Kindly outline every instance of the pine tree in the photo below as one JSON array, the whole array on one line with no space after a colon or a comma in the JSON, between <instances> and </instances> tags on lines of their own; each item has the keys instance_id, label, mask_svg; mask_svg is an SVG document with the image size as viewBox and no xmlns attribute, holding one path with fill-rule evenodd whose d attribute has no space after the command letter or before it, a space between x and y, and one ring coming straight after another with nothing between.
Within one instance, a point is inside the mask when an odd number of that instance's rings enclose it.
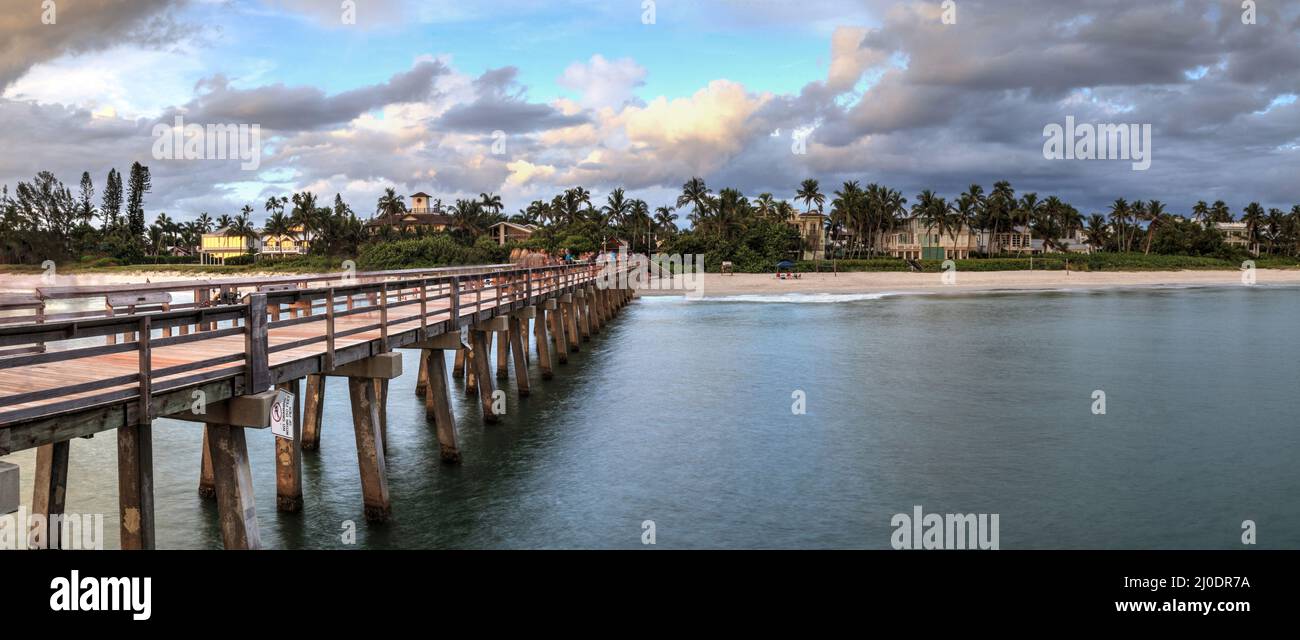
<instances>
[{"instance_id":1,"label":"pine tree","mask_svg":"<svg viewBox=\"0 0 1300 640\"><path fill-rule=\"evenodd\" d=\"M121 214L123 201L122 184L120 174L114 169L110 169L105 187L101 209L101 213L105 231L117 226Z\"/></svg>"},{"instance_id":2,"label":"pine tree","mask_svg":"<svg viewBox=\"0 0 1300 640\"><path fill-rule=\"evenodd\" d=\"M78 216L82 224L89 224L95 214L94 206L92 201L94 196L94 189L92 180L88 172L83 172L80 183L80 200L78 204Z\"/></svg>"},{"instance_id":3,"label":"pine tree","mask_svg":"<svg viewBox=\"0 0 1300 640\"><path fill-rule=\"evenodd\" d=\"M146 227L144 211L143 207L145 194L151 190L151 181L149 169L135 161L132 165L128 184L127 213L128 229L132 238L143 239Z\"/></svg>"}]
</instances>

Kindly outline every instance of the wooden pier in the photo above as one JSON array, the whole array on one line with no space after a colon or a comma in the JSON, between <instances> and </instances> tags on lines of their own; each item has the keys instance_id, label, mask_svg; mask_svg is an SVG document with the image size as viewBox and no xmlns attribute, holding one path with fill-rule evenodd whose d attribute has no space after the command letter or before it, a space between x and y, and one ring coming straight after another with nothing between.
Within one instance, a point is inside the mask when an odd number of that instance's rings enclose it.
<instances>
[{"instance_id":1,"label":"wooden pier","mask_svg":"<svg viewBox=\"0 0 1300 640\"><path fill-rule=\"evenodd\" d=\"M419 351L417 388L433 424L442 463L459 463L461 456L447 373L447 352L453 353L454 377L465 377L479 397L485 422L499 420L495 385L506 380L513 360L517 394L529 394L528 362L537 357L543 380L556 374L553 357L561 363L633 299L632 290L606 287L626 265L581 263L529 268L510 265L311 276L210 280L88 287L49 287L0 297L0 310L18 314L0 318L0 455L37 447L33 514L62 515L73 441L111 430L117 431L121 545L124 550L154 548L152 421L161 418L194 422L204 445L197 493L216 500L226 549L260 548L244 429L267 429L287 405L294 414L292 437L276 437L277 508L288 513L303 509L302 455L320 447L326 377L347 377L365 518L384 522L392 512L385 467L386 403L390 381L405 371L400 349ZM49 314L52 300L80 308ZM494 334L498 345L495 359L491 350ZM59 542L41 535L53 549Z\"/></svg>"}]
</instances>

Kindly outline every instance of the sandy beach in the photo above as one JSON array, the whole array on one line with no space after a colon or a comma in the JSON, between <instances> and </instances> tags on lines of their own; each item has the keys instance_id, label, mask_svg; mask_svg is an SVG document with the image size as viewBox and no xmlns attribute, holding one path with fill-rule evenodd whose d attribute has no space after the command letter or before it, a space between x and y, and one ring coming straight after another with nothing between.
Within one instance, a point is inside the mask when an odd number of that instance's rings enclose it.
<instances>
[{"instance_id":1,"label":"sandy beach","mask_svg":"<svg viewBox=\"0 0 1300 640\"><path fill-rule=\"evenodd\" d=\"M704 275L703 292L706 297L792 294L841 294L899 292L1089 289L1130 287L1242 285L1244 273L1235 271L1102 272L1025 271L999 271L995 272L962 272L956 274L955 284L946 284L939 273L869 272L826 274L809 273L796 280L781 280L770 274ZM1300 270L1256 270L1256 283L1267 285L1300 285ZM641 295L677 295L682 291L643 290Z\"/></svg>"},{"instance_id":2,"label":"sandy beach","mask_svg":"<svg viewBox=\"0 0 1300 640\"><path fill-rule=\"evenodd\" d=\"M1201 271L1110 272L1018 271L958 272L955 283L947 284L939 273L873 272L838 273L806 273L796 280L781 280L770 274L704 274L702 291L706 297L791 294L839 294L899 292L1090 289L1126 287L1243 285L1243 272L1227 270ZM49 281L36 274L0 274L0 290L9 292L28 291L44 286L101 285L209 279L247 279L259 277L284 277L285 273L223 275L176 272L150 272L146 273L86 273L58 276ZM1262 269L1256 271L1256 283L1264 285L1300 285L1300 270L1276 270ZM640 295L680 295L684 289L679 280L674 290L662 284L660 289L642 289Z\"/></svg>"}]
</instances>

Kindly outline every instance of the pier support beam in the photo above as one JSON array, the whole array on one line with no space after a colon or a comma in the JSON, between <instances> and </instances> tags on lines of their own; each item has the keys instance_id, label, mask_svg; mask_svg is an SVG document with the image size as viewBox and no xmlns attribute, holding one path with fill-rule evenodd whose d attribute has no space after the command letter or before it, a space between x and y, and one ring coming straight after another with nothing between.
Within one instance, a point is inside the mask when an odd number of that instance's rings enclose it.
<instances>
[{"instance_id":1,"label":"pier support beam","mask_svg":"<svg viewBox=\"0 0 1300 640\"><path fill-rule=\"evenodd\" d=\"M401 353L389 352L339 367L327 375L347 377L352 409L365 516L370 522L385 522L391 517L391 509L387 485L383 420L382 394L386 393L388 381L403 374Z\"/></svg>"},{"instance_id":2,"label":"pier support beam","mask_svg":"<svg viewBox=\"0 0 1300 640\"><path fill-rule=\"evenodd\" d=\"M537 345L537 351L542 378L548 380L553 378L553 373L550 352L551 350L547 333L547 323L548 311L553 310L555 306L554 300L547 300L537 305L537 316L534 320L533 328Z\"/></svg>"},{"instance_id":3,"label":"pier support beam","mask_svg":"<svg viewBox=\"0 0 1300 640\"><path fill-rule=\"evenodd\" d=\"M509 329L508 333L515 371L517 391L521 397L530 395L530 385L528 375L526 336L526 329L529 318L537 313L533 307L529 307L523 311L512 314L509 319ZM507 334L501 334L503 338Z\"/></svg>"},{"instance_id":4,"label":"pier support beam","mask_svg":"<svg viewBox=\"0 0 1300 640\"><path fill-rule=\"evenodd\" d=\"M425 397L426 393L428 377L428 369L427 371L428 362L427 353L423 353L422 349L419 359L419 370L415 387L415 393L417 397Z\"/></svg>"},{"instance_id":5,"label":"pier support beam","mask_svg":"<svg viewBox=\"0 0 1300 640\"><path fill-rule=\"evenodd\" d=\"M559 301L564 317L564 328L566 332L566 341L570 352L580 352L579 342L582 341L578 331L577 316L577 307L575 303L573 294L563 294Z\"/></svg>"},{"instance_id":6,"label":"pier support beam","mask_svg":"<svg viewBox=\"0 0 1300 640\"><path fill-rule=\"evenodd\" d=\"M303 505L302 474L302 458L301 449L298 443L302 436L301 391L299 380L277 385L275 389L293 394L293 439L275 438L277 505L277 511L292 513L301 512Z\"/></svg>"},{"instance_id":7,"label":"pier support beam","mask_svg":"<svg viewBox=\"0 0 1300 640\"><path fill-rule=\"evenodd\" d=\"M508 380L508 365L510 357L510 341L513 330L513 326L509 326L506 331L496 333L495 348L496 346L496 379L500 381Z\"/></svg>"},{"instance_id":8,"label":"pier support beam","mask_svg":"<svg viewBox=\"0 0 1300 640\"><path fill-rule=\"evenodd\" d=\"M205 438L214 473L215 492L218 504L218 515L224 546L228 550L253 550L261 548L260 535L256 518L251 471L247 450L244 427L219 424L207 424L205 428Z\"/></svg>"},{"instance_id":9,"label":"pier support beam","mask_svg":"<svg viewBox=\"0 0 1300 640\"><path fill-rule=\"evenodd\" d=\"M152 455L152 424L142 424L117 428L118 483L120 522L120 545L122 550L151 550L155 548L154 506Z\"/></svg>"},{"instance_id":10,"label":"pier support beam","mask_svg":"<svg viewBox=\"0 0 1300 640\"><path fill-rule=\"evenodd\" d=\"M29 540L36 540L35 548L52 549L62 549L60 537L61 526L51 526L52 518L64 515L66 504L66 494L70 452L70 441L63 441L38 447L37 454L33 496L31 514L43 516L43 521L33 521L29 535Z\"/></svg>"},{"instance_id":11,"label":"pier support beam","mask_svg":"<svg viewBox=\"0 0 1300 640\"><path fill-rule=\"evenodd\" d=\"M560 364L567 364L568 360L568 350L565 334L566 330L564 318L563 305L556 299L547 300L551 312L547 314L550 321L550 325L551 335L554 341L556 356Z\"/></svg>"},{"instance_id":12,"label":"pier support beam","mask_svg":"<svg viewBox=\"0 0 1300 640\"><path fill-rule=\"evenodd\" d=\"M576 315L582 340L589 343L591 339L591 325L590 308L586 290L583 288L576 291L574 295L574 302L577 313Z\"/></svg>"},{"instance_id":13,"label":"pier support beam","mask_svg":"<svg viewBox=\"0 0 1300 640\"><path fill-rule=\"evenodd\" d=\"M376 396L376 387L372 379L351 377L348 380L363 497L364 516L369 522L383 522L390 518L391 510L386 477L386 464Z\"/></svg>"},{"instance_id":14,"label":"pier support beam","mask_svg":"<svg viewBox=\"0 0 1300 640\"><path fill-rule=\"evenodd\" d=\"M204 428L201 449L201 468L198 495L203 499L216 499L214 475L210 453L207 430Z\"/></svg>"},{"instance_id":15,"label":"pier support beam","mask_svg":"<svg viewBox=\"0 0 1300 640\"><path fill-rule=\"evenodd\" d=\"M323 418L325 387L325 376L316 374L306 376L306 393L303 405L304 406L301 449L305 451L317 451L319 447Z\"/></svg>"},{"instance_id":16,"label":"pier support beam","mask_svg":"<svg viewBox=\"0 0 1300 640\"><path fill-rule=\"evenodd\" d=\"M472 353L471 357L482 408L484 422L493 423L499 421L499 416L493 410L493 386L491 368L488 354L491 341L490 333L499 333L507 329L505 317L497 317L476 325L470 332Z\"/></svg>"},{"instance_id":17,"label":"pier support beam","mask_svg":"<svg viewBox=\"0 0 1300 640\"><path fill-rule=\"evenodd\" d=\"M468 354L467 349L462 346L456 350L453 366L453 377L456 379L463 379L466 374L466 362Z\"/></svg>"},{"instance_id":18,"label":"pier support beam","mask_svg":"<svg viewBox=\"0 0 1300 640\"><path fill-rule=\"evenodd\" d=\"M462 344L458 333L444 334L416 344L420 347L427 376L425 392L426 413L434 419L440 451L440 459L445 463L457 463L461 461L454 415L451 404L447 369L446 354L458 350Z\"/></svg>"}]
</instances>

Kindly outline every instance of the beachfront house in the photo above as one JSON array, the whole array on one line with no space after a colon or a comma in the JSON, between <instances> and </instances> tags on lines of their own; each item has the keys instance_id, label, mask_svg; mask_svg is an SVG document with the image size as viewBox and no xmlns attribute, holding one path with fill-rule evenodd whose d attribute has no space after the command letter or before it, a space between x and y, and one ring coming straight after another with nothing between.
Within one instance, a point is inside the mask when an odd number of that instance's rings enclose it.
<instances>
[{"instance_id":1,"label":"beachfront house","mask_svg":"<svg viewBox=\"0 0 1300 640\"><path fill-rule=\"evenodd\" d=\"M260 235L261 239L259 252L259 256L281 257L307 255L310 242L304 238L304 230L301 225L292 229L290 233L285 235L269 234L263 231Z\"/></svg>"},{"instance_id":2,"label":"beachfront house","mask_svg":"<svg viewBox=\"0 0 1300 640\"><path fill-rule=\"evenodd\" d=\"M919 216L911 216L901 221L898 226L882 235L880 246L891 256L911 260L923 259L928 260L966 259L978 249L978 236L967 226L963 224L955 236L949 233L940 233L937 229L927 225Z\"/></svg>"},{"instance_id":3,"label":"beachfront house","mask_svg":"<svg viewBox=\"0 0 1300 640\"><path fill-rule=\"evenodd\" d=\"M1243 249L1252 254L1259 255L1259 245L1251 240L1247 222L1218 222L1213 225L1224 236L1224 242L1230 247Z\"/></svg>"},{"instance_id":4,"label":"beachfront house","mask_svg":"<svg viewBox=\"0 0 1300 640\"><path fill-rule=\"evenodd\" d=\"M391 228L402 232L410 230L445 231L453 224L453 218L445 212L440 201L433 201L430 195L421 191L410 195L410 208L403 214L378 216L365 223L366 231L372 235L385 228Z\"/></svg>"},{"instance_id":5,"label":"beachfront house","mask_svg":"<svg viewBox=\"0 0 1300 640\"><path fill-rule=\"evenodd\" d=\"M819 212L810 212L806 213L796 213L787 221L798 229L801 240L800 256L802 260L821 260L825 258L826 241L825 236L825 224L826 216Z\"/></svg>"},{"instance_id":6,"label":"beachfront house","mask_svg":"<svg viewBox=\"0 0 1300 640\"><path fill-rule=\"evenodd\" d=\"M213 232L202 235L200 245L199 255L201 264L224 264L227 259L250 254L250 244L253 252L261 249L261 238L250 238L227 235L227 229L223 228Z\"/></svg>"},{"instance_id":7,"label":"beachfront house","mask_svg":"<svg viewBox=\"0 0 1300 640\"><path fill-rule=\"evenodd\" d=\"M501 246L511 243L523 242L527 240L540 228L535 225L529 224L519 224L503 221L489 227L489 235Z\"/></svg>"}]
</instances>

